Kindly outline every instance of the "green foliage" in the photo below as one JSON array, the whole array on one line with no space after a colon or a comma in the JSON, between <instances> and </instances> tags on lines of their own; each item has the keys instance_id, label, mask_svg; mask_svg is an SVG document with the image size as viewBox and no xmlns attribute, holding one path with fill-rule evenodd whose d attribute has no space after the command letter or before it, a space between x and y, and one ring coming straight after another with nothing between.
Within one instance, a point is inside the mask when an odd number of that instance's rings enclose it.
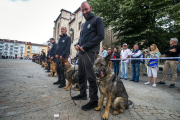
<instances>
[{"instance_id":1,"label":"green foliage","mask_svg":"<svg viewBox=\"0 0 180 120\"><path fill-rule=\"evenodd\" d=\"M89 2L93 8L93 12L98 14L98 16L102 17L103 20L106 27L112 27L113 32L115 33L115 37L117 38L117 42L113 43L117 45L122 45L123 43L127 43L131 49L135 43L136 45L136 43L140 45L140 49L148 47L152 44L156 44L162 53L169 47L169 42L170 38L175 37L176 37L180 40L180 1L178 0L90 0Z\"/></svg>"}]
</instances>

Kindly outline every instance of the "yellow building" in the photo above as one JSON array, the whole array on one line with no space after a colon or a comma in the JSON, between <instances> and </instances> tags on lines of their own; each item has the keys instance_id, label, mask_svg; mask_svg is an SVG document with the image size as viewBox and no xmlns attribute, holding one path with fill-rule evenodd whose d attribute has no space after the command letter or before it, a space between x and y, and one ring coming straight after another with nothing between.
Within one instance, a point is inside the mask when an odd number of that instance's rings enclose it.
<instances>
[{"instance_id":1,"label":"yellow building","mask_svg":"<svg viewBox=\"0 0 180 120\"><path fill-rule=\"evenodd\" d=\"M26 44L25 45L24 57L30 58L34 57L32 56L35 55L41 54L41 51L44 51L47 56L47 53L48 45L42 44L37 44L29 42Z\"/></svg>"}]
</instances>

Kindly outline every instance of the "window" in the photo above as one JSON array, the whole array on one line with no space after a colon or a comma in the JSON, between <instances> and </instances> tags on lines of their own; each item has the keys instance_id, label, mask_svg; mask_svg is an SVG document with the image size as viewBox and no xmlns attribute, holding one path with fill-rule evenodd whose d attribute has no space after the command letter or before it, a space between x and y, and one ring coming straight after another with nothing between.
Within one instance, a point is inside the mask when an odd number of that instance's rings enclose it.
<instances>
[{"instance_id":1,"label":"window","mask_svg":"<svg viewBox=\"0 0 180 120\"><path fill-rule=\"evenodd\" d=\"M5 50L8 50L8 47L6 47Z\"/></svg>"},{"instance_id":2,"label":"window","mask_svg":"<svg viewBox=\"0 0 180 120\"><path fill-rule=\"evenodd\" d=\"M13 48L17 50L18 48L19 47L15 47Z\"/></svg>"},{"instance_id":3,"label":"window","mask_svg":"<svg viewBox=\"0 0 180 120\"><path fill-rule=\"evenodd\" d=\"M79 22L79 30L81 30L81 22Z\"/></svg>"},{"instance_id":4,"label":"window","mask_svg":"<svg viewBox=\"0 0 180 120\"><path fill-rule=\"evenodd\" d=\"M26 55L29 56L29 54Z\"/></svg>"},{"instance_id":5,"label":"window","mask_svg":"<svg viewBox=\"0 0 180 120\"><path fill-rule=\"evenodd\" d=\"M13 50L12 46L10 49L11 50Z\"/></svg>"},{"instance_id":6,"label":"window","mask_svg":"<svg viewBox=\"0 0 180 120\"><path fill-rule=\"evenodd\" d=\"M22 45L21 48L24 48Z\"/></svg>"},{"instance_id":7,"label":"window","mask_svg":"<svg viewBox=\"0 0 180 120\"><path fill-rule=\"evenodd\" d=\"M34 53L39 54L41 50L41 47L39 46L32 46L32 50L31 53Z\"/></svg>"},{"instance_id":8,"label":"window","mask_svg":"<svg viewBox=\"0 0 180 120\"><path fill-rule=\"evenodd\" d=\"M28 49L30 49L30 46L28 46Z\"/></svg>"},{"instance_id":9,"label":"window","mask_svg":"<svg viewBox=\"0 0 180 120\"><path fill-rule=\"evenodd\" d=\"M6 48L8 45L9 44L5 44Z\"/></svg>"},{"instance_id":10,"label":"window","mask_svg":"<svg viewBox=\"0 0 180 120\"><path fill-rule=\"evenodd\" d=\"M0 49L4 47L2 46L0 46Z\"/></svg>"},{"instance_id":11,"label":"window","mask_svg":"<svg viewBox=\"0 0 180 120\"><path fill-rule=\"evenodd\" d=\"M45 50L45 48L42 48L42 50Z\"/></svg>"},{"instance_id":12,"label":"window","mask_svg":"<svg viewBox=\"0 0 180 120\"><path fill-rule=\"evenodd\" d=\"M3 42L0 42L0 45L3 45Z\"/></svg>"},{"instance_id":13,"label":"window","mask_svg":"<svg viewBox=\"0 0 180 120\"><path fill-rule=\"evenodd\" d=\"M28 50L27 53L30 53L30 50Z\"/></svg>"},{"instance_id":14,"label":"window","mask_svg":"<svg viewBox=\"0 0 180 120\"><path fill-rule=\"evenodd\" d=\"M13 45L10 45L10 47L13 47Z\"/></svg>"}]
</instances>

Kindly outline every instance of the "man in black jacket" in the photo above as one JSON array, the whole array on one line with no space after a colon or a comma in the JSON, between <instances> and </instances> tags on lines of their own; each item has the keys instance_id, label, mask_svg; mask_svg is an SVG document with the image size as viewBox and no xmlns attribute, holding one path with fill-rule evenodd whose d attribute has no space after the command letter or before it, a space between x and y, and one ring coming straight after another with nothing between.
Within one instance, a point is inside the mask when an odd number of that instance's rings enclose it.
<instances>
[{"instance_id":1,"label":"man in black jacket","mask_svg":"<svg viewBox=\"0 0 180 120\"><path fill-rule=\"evenodd\" d=\"M71 39L68 35L67 37L67 33L66 35L67 31L66 27L62 27L61 30L61 34L63 35L60 35L60 37L58 41L58 44L56 52L56 56L57 60L56 63L56 67L58 75L58 81L52 84L61 84L57 87L61 88L66 86L66 83L64 74L64 70L62 65L63 63L62 64L62 59L68 59L69 54L70 54Z\"/></svg>"},{"instance_id":2,"label":"man in black jacket","mask_svg":"<svg viewBox=\"0 0 180 120\"><path fill-rule=\"evenodd\" d=\"M89 92L90 102L80 108L83 110L90 110L98 106L98 99L97 92L98 90L96 82L96 78L94 73L93 66L95 59L95 54L98 54L100 49L100 43L104 38L104 24L101 18L100 18L96 16L92 13L92 7L87 3L89 2L83 2L81 5L81 10L86 20L86 22L82 24L81 29L79 42L75 45L75 48L78 52L79 50L78 69L78 73L80 89L80 94L77 96L72 97L73 100L86 100L87 98L86 90L87 84L87 79L89 82Z\"/></svg>"},{"instance_id":3,"label":"man in black jacket","mask_svg":"<svg viewBox=\"0 0 180 120\"><path fill-rule=\"evenodd\" d=\"M50 48L48 46L47 57L47 62L48 66L47 72L50 72L50 62L48 62L48 61L50 58Z\"/></svg>"},{"instance_id":4,"label":"man in black jacket","mask_svg":"<svg viewBox=\"0 0 180 120\"><path fill-rule=\"evenodd\" d=\"M167 59L164 66L162 81L161 81L156 84L165 84L166 76L167 78L167 72L168 74L170 67L172 71L172 81L169 87L172 88L176 87L175 86L176 81L177 77L177 66L179 62L178 63L178 59ZM170 47L163 53L167 55L167 57L179 57L180 51L180 45L176 44L178 43L178 39L176 38L171 38L170 43L171 47Z\"/></svg>"},{"instance_id":5,"label":"man in black jacket","mask_svg":"<svg viewBox=\"0 0 180 120\"><path fill-rule=\"evenodd\" d=\"M56 53L57 45L54 39L55 38L50 38L50 41L52 44L50 52L50 60L51 58L54 62L55 64L56 62L56 56L55 58Z\"/></svg>"}]
</instances>

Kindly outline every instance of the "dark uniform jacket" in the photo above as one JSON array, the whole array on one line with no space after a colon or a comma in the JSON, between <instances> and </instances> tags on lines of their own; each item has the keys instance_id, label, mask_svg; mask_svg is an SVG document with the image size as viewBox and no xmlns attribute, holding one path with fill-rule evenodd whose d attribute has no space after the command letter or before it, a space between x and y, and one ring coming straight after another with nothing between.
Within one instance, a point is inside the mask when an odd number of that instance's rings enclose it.
<instances>
[{"instance_id":1,"label":"dark uniform jacket","mask_svg":"<svg viewBox=\"0 0 180 120\"><path fill-rule=\"evenodd\" d=\"M45 60L46 57L44 51L41 56L41 59L44 60Z\"/></svg>"},{"instance_id":2,"label":"dark uniform jacket","mask_svg":"<svg viewBox=\"0 0 180 120\"><path fill-rule=\"evenodd\" d=\"M86 22L83 23L81 27L80 39L79 40L77 44L75 44L75 46L77 45L82 46L85 51L88 52L96 52L98 53L100 49L100 43L104 38L104 24L101 18L96 16L92 13L87 19L86 17ZM79 52L80 54L85 53L80 50Z\"/></svg>"},{"instance_id":3,"label":"dark uniform jacket","mask_svg":"<svg viewBox=\"0 0 180 120\"><path fill-rule=\"evenodd\" d=\"M47 54L47 60L49 60L50 51L48 51Z\"/></svg>"},{"instance_id":4,"label":"dark uniform jacket","mask_svg":"<svg viewBox=\"0 0 180 120\"><path fill-rule=\"evenodd\" d=\"M54 57L55 58L57 46L56 42L55 41L53 44L52 42L52 46L50 52L50 57Z\"/></svg>"},{"instance_id":5,"label":"dark uniform jacket","mask_svg":"<svg viewBox=\"0 0 180 120\"><path fill-rule=\"evenodd\" d=\"M60 37L58 41L56 52L56 55L61 56L64 58L68 58L68 57L70 53L71 39L68 35L67 37L67 33L66 35L60 35Z\"/></svg>"}]
</instances>

